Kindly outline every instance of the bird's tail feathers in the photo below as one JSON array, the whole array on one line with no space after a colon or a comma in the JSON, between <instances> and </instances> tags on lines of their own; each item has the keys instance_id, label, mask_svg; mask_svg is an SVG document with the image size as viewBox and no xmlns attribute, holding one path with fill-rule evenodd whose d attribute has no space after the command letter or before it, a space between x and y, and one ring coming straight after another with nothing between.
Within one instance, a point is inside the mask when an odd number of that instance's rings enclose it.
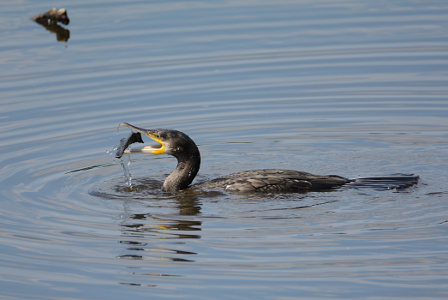
<instances>
[{"instance_id":1,"label":"bird's tail feathers","mask_svg":"<svg viewBox=\"0 0 448 300\"><path fill-rule=\"evenodd\" d=\"M419 176L412 174L394 174L389 176L373 177L359 178L353 179L348 185L358 188L373 188L379 190L402 189L406 188L418 183L419 179Z\"/></svg>"}]
</instances>

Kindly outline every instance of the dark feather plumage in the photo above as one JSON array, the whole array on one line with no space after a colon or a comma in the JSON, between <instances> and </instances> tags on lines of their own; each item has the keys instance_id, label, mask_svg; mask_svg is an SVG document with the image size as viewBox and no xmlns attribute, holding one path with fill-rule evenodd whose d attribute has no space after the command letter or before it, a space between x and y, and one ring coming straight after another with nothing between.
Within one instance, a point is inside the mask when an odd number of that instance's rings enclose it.
<instances>
[{"instance_id":1,"label":"dark feather plumage","mask_svg":"<svg viewBox=\"0 0 448 300\"><path fill-rule=\"evenodd\" d=\"M222 189L235 192L305 192L323 190L330 190L345 184L349 182L349 179L334 175L326 176L321 176L294 170L272 169L261 169L235 173L196 185L194 186L206 189Z\"/></svg>"}]
</instances>

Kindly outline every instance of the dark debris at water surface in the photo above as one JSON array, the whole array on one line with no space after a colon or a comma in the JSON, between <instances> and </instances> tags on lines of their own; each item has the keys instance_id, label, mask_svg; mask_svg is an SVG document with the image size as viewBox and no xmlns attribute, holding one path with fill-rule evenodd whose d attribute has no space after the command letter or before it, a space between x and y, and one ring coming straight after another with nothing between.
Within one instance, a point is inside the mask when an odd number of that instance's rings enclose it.
<instances>
[{"instance_id":1,"label":"dark debris at water surface","mask_svg":"<svg viewBox=\"0 0 448 300\"><path fill-rule=\"evenodd\" d=\"M59 9L53 8L42 14L37 15L32 18L35 22L42 24L47 23L45 24L56 23L61 23L65 25L68 25L70 21L67 14L67 10L64 8Z\"/></svg>"},{"instance_id":2,"label":"dark debris at water surface","mask_svg":"<svg viewBox=\"0 0 448 300\"><path fill-rule=\"evenodd\" d=\"M32 20L46 28L47 30L56 34L57 41L62 42L67 42L70 37L70 31L67 29L59 25L58 23L65 25L69 24L70 20L67 14L67 10L64 8L59 9L53 8L42 14L39 14L33 17Z\"/></svg>"}]
</instances>

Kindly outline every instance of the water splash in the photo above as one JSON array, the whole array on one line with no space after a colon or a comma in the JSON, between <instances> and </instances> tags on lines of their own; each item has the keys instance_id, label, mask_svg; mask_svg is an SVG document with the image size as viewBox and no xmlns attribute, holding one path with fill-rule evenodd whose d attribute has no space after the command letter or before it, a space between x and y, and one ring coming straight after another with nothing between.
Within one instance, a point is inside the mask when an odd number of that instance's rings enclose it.
<instances>
[{"instance_id":1,"label":"water splash","mask_svg":"<svg viewBox=\"0 0 448 300\"><path fill-rule=\"evenodd\" d=\"M133 185L132 184L132 175L131 175L129 167L131 163L130 156L129 154L125 154L127 155L123 155L120 159L120 163L122 167L124 174L126 182L127 187L131 189L132 189Z\"/></svg>"},{"instance_id":2,"label":"water splash","mask_svg":"<svg viewBox=\"0 0 448 300\"><path fill-rule=\"evenodd\" d=\"M131 162L130 158L130 154L128 154L122 155L119 159L115 156L119 147L120 146L116 146L111 149L107 149L106 152L107 153L112 156L120 160L120 164L122 168L124 174L126 186L131 190L133 186L132 181L132 176L130 172L130 166Z\"/></svg>"}]
</instances>

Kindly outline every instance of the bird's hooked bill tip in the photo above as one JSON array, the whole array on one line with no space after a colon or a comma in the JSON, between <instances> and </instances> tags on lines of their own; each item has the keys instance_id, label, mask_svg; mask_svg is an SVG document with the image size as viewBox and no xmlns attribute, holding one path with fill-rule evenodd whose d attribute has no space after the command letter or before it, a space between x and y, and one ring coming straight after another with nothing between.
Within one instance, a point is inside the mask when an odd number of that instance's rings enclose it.
<instances>
[{"instance_id":1,"label":"bird's hooked bill tip","mask_svg":"<svg viewBox=\"0 0 448 300\"><path fill-rule=\"evenodd\" d=\"M122 127L130 127L128 128L136 127L126 122L123 122L119 124L117 128L117 130L121 128Z\"/></svg>"},{"instance_id":2,"label":"bird's hooked bill tip","mask_svg":"<svg viewBox=\"0 0 448 300\"><path fill-rule=\"evenodd\" d=\"M121 128L122 127L127 127L131 129L141 133L147 135L150 130L138 127L133 125L126 122L123 122L119 124L117 130Z\"/></svg>"}]
</instances>

